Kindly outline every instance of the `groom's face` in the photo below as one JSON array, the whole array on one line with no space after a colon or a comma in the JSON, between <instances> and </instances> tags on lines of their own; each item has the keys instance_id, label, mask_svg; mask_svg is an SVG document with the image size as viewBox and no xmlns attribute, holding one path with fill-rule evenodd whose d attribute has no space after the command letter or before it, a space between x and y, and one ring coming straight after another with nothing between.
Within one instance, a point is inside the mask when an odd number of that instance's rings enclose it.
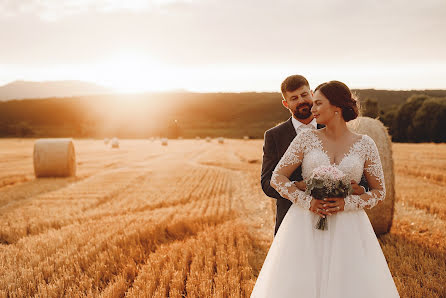
<instances>
[{"instance_id":1,"label":"groom's face","mask_svg":"<svg viewBox=\"0 0 446 298\"><path fill-rule=\"evenodd\" d=\"M313 93L311 91L308 86L303 86L291 92L286 91L284 95L285 99L282 102L285 107L290 110L291 113L298 119L306 119L312 116L311 110L313 102L312 97Z\"/></svg>"}]
</instances>

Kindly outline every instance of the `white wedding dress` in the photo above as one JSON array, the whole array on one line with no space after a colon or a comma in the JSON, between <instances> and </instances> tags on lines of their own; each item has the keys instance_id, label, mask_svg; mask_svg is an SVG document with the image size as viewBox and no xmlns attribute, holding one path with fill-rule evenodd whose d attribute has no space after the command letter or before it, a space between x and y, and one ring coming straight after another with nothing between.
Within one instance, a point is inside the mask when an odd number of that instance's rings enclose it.
<instances>
[{"instance_id":1,"label":"white wedding dress","mask_svg":"<svg viewBox=\"0 0 446 298\"><path fill-rule=\"evenodd\" d=\"M322 142L314 130L304 130L293 141L273 172L271 183L282 196L292 201L293 203L283 220L270 248L252 293L250 297L269 297L338 298L399 297L396 287L379 244L364 208L371 208L385 198L385 188L382 168L376 145L370 137L364 135L352 145L338 165L331 162ZM314 169L321 165L334 165L353 180L359 182L364 171L371 190L361 196L351 195L345 199L345 210L334 215L328 216L328 230L316 230L315 225L320 216L309 211L311 198L292 184L286 176L277 174L278 170L287 167L294 168L302 164L302 174L304 179L308 178Z\"/></svg>"}]
</instances>

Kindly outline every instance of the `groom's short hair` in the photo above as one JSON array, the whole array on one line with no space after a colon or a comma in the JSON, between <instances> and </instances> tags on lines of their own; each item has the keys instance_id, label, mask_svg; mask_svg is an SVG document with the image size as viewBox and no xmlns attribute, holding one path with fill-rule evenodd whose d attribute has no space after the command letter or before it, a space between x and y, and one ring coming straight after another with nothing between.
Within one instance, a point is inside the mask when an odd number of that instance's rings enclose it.
<instances>
[{"instance_id":1,"label":"groom's short hair","mask_svg":"<svg viewBox=\"0 0 446 298\"><path fill-rule=\"evenodd\" d=\"M306 78L301 75L293 75L288 77L282 82L281 86L281 90L283 98L285 99L285 92L292 92L299 88L303 86L307 86L310 88L309 84Z\"/></svg>"}]
</instances>

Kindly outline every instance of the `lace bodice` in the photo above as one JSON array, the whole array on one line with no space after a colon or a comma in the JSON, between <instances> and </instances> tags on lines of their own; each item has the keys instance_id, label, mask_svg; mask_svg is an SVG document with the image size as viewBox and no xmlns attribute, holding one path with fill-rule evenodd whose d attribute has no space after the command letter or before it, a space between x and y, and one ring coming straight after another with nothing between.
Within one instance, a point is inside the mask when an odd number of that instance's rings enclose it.
<instances>
[{"instance_id":1,"label":"lace bodice","mask_svg":"<svg viewBox=\"0 0 446 298\"><path fill-rule=\"evenodd\" d=\"M385 196L385 185L382 167L376 144L369 136L364 135L350 147L349 151L344 155L339 164L332 164L327 153L322 146L322 142L314 130L304 130L296 136L274 170L271 179L271 184L279 193L283 197L288 199L306 209L309 209L312 197L297 188L288 178L298 166L302 165L302 177L307 180L315 168L322 165L332 165L343 171L350 179L359 182L363 173L364 173L370 187L370 191L360 195L349 195L345 200L345 205L344 210L349 211L373 207L380 201L384 200Z\"/></svg>"}]
</instances>

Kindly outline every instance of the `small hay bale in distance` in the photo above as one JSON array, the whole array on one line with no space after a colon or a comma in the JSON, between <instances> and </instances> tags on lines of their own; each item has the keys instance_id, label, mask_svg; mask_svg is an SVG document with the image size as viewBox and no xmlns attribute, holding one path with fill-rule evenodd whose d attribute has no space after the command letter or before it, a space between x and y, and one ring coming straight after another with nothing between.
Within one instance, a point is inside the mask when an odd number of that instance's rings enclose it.
<instances>
[{"instance_id":1,"label":"small hay bale in distance","mask_svg":"<svg viewBox=\"0 0 446 298\"><path fill-rule=\"evenodd\" d=\"M168 144L168 139L166 138L162 138L161 141L161 145L163 146L167 146Z\"/></svg>"},{"instance_id":2,"label":"small hay bale in distance","mask_svg":"<svg viewBox=\"0 0 446 298\"><path fill-rule=\"evenodd\" d=\"M211 138L210 137L206 137L206 142L211 142Z\"/></svg>"},{"instance_id":3,"label":"small hay bale in distance","mask_svg":"<svg viewBox=\"0 0 446 298\"><path fill-rule=\"evenodd\" d=\"M219 137L218 139L218 143L221 144L225 143L224 142L224 138L223 137Z\"/></svg>"},{"instance_id":4,"label":"small hay bale in distance","mask_svg":"<svg viewBox=\"0 0 446 298\"><path fill-rule=\"evenodd\" d=\"M379 120L368 117L359 117L356 119L348 122L348 127L353 131L359 134L364 134L370 136L374 141L378 149L383 169L386 189L386 196L385 200L373 208L365 210L377 235L388 233L390 230L392 223L394 211L395 197L395 188L394 165L392 154L392 143L386 127Z\"/></svg>"},{"instance_id":5,"label":"small hay bale in distance","mask_svg":"<svg viewBox=\"0 0 446 298\"><path fill-rule=\"evenodd\" d=\"M37 178L44 177L68 177L76 175L76 165L75 148L72 139L68 138L55 138L53 139L39 139L35 141L33 155L34 173Z\"/></svg>"},{"instance_id":6,"label":"small hay bale in distance","mask_svg":"<svg viewBox=\"0 0 446 298\"><path fill-rule=\"evenodd\" d=\"M113 138L111 141L111 148L119 148L119 140L117 138Z\"/></svg>"},{"instance_id":7,"label":"small hay bale in distance","mask_svg":"<svg viewBox=\"0 0 446 298\"><path fill-rule=\"evenodd\" d=\"M249 136L244 136L243 139L245 140L249 140Z\"/></svg>"},{"instance_id":8,"label":"small hay bale in distance","mask_svg":"<svg viewBox=\"0 0 446 298\"><path fill-rule=\"evenodd\" d=\"M111 141L110 140L109 138L105 138L104 140L104 144L108 145L107 144Z\"/></svg>"},{"instance_id":9,"label":"small hay bale in distance","mask_svg":"<svg viewBox=\"0 0 446 298\"><path fill-rule=\"evenodd\" d=\"M200 137L198 136L195 137L196 140L200 140Z\"/></svg>"}]
</instances>

